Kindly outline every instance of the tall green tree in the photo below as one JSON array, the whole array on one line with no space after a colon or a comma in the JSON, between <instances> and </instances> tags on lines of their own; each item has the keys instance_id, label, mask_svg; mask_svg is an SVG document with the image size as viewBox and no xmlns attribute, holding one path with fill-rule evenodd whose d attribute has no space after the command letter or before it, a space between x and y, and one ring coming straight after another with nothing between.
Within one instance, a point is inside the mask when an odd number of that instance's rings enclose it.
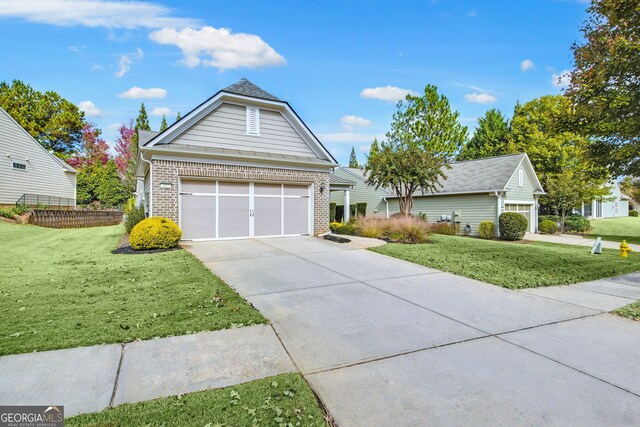
<instances>
[{"instance_id":1,"label":"tall green tree","mask_svg":"<svg viewBox=\"0 0 640 427\"><path fill-rule=\"evenodd\" d=\"M141 103L141 105L138 116L136 119L136 123L135 128L137 130L151 130L148 117L144 103Z\"/></svg>"},{"instance_id":2,"label":"tall green tree","mask_svg":"<svg viewBox=\"0 0 640 427\"><path fill-rule=\"evenodd\" d=\"M82 147L82 132L85 122L85 117L83 112L79 110L77 106L53 91L40 92L20 80L13 80L10 84L6 82L0 82L0 106L6 111L37 141L48 150L52 151L61 157L65 158L80 151Z\"/></svg>"},{"instance_id":3,"label":"tall green tree","mask_svg":"<svg viewBox=\"0 0 640 427\"><path fill-rule=\"evenodd\" d=\"M598 138L591 148L592 159L609 168L616 175L624 174L640 176L640 0L593 0L587 10L589 15L582 28L584 43L574 43L573 50L575 67L571 74L571 82L566 92L575 109L576 115L576 128L588 131L590 135Z\"/></svg>"},{"instance_id":4,"label":"tall green tree","mask_svg":"<svg viewBox=\"0 0 640 427\"><path fill-rule=\"evenodd\" d=\"M498 109L491 109L486 112L484 116L478 119L478 125L472 138L463 146L462 150L458 156L458 160L469 160L489 157L503 155L507 153L507 139L509 132L509 121Z\"/></svg>"},{"instance_id":5,"label":"tall green tree","mask_svg":"<svg viewBox=\"0 0 640 427\"><path fill-rule=\"evenodd\" d=\"M129 165L124 180L125 185L132 194L136 189L136 171L139 149L139 137L138 130L151 130L147 113L144 103L141 103L139 113L135 121L133 140L132 141Z\"/></svg>"},{"instance_id":6,"label":"tall green tree","mask_svg":"<svg viewBox=\"0 0 640 427\"><path fill-rule=\"evenodd\" d=\"M386 135L386 141L373 141L365 169L368 173L368 183L378 188L392 188L398 197L400 211L407 216L411 214L414 193L418 190L425 192L435 192L440 186L439 179L446 179L445 170L467 136L467 129L458 122L459 113L451 109L448 99L444 95L439 95L435 86L427 85L422 96L407 95L404 101L399 102L391 125L391 129Z\"/></svg>"},{"instance_id":7,"label":"tall green tree","mask_svg":"<svg viewBox=\"0 0 640 427\"><path fill-rule=\"evenodd\" d=\"M527 153L547 194L541 197L540 202L549 206L561 216L571 211L567 206L576 207L583 201L588 201L596 197L603 197L608 195L607 183L610 178L608 171L600 165L593 163L589 155L590 142L588 138L572 131L566 125L573 120L573 113L570 102L561 95L547 95L517 106L511 124L511 131L508 138L507 150L511 153Z\"/></svg>"},{"instance_id":8,"label":"tall green tree","mask_svg":"<svg viewBox=\"0 0 640 427\"><path fill-rule=\"evenodd\" d=\"M349 160L349 167L352 168L358 168L359 166L354 146L352 148Z\"/></svg>"},{"instance_id":9,"label":"tall green tree","mask_svg":"<svg viewBox=\"0 0 640 427\"><path fill-rule=\"evenodd\" d=\"M179 111L176 116L175 122L178 122L181 118L181 114Z\"/></svg>"},{"instance_id":10,"label":"tall green tree","mask_svg":"<svg viewBox=\"0 0 640 427\"><path fill-rule=\"evenodd\" d=\"M159 131L162 132L168 128L167 119L166 120L166 115L163 114L160 126Z\"/></svg>"},{"instance_id":11,"label":"tall green tree","mask_svg":"<svg viewBox=\"0 0 640 427\"><path fill-rule=\"evenodd\" d=\"M98 203L102 206L120 206L125 203L131 194L129 190L120 178L117 170L117 166L113 160L109 160L106 164L94 164L81 169L77 175L77 200L79 204L87 204Z\"/></svg>"}]
</instances>

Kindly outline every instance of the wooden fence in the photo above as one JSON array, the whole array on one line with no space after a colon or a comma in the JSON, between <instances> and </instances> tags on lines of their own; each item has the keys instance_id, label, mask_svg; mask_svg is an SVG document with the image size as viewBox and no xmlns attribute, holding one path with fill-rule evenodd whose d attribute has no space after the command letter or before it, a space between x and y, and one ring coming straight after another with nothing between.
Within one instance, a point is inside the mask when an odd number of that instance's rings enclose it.
<instances>
[{"instance_id":1,"label":"wooden fence","mask_svg":"<svg viewBox=\"0 0 640 427\"><path fill-rule=\"evenodd\" d=\"M118 224L122 222L123 214L119 211L62 210L41 210L37 209L32 211L29 216L28 223L39 226L53 228L78 228L99 226L114 225Z\"/></svg>"}]
</instances>

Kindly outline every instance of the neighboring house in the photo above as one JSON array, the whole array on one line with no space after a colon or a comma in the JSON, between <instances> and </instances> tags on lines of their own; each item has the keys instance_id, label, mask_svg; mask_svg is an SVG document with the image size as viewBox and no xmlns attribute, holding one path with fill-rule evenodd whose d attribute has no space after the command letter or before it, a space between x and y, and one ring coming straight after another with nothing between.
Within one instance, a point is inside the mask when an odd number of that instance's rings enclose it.
<instances>
[{"instance_id":1,"label":"neighboring house","mask_svg":"<svg viewBox=\"0 0 640 427\"><path fill-rule=\"evenodd\" d=\"M590 218L603 218L626 217L629 211L631 198L624 194L621 189L619 183L612 183L610 186L610 195L603 199L597 199L593 200L589 203L583 203L580 209L577 209L576 212Z\"/></svg>"},{"instance_id":2,"label":"neighboring house","mask_svg":"<svg viewBox=\"0 0 640 427\"><path fill-rule=\"evenodd\" d=\"M76 170L49 152L40 144L7 113L4 109L0 108L0 155L3 159L0 165L0 206L13 206L20 200L34 206L38 204L53 206L75 207L76 191Z\"/></svg>"},{"instance_id":3,"label":"neighboring house","mask_svg":"<svg viewBox=\"0 0 640 427\"><path fill-rule=\"evenodd\" d=\"M339 189L332 183L331 189L332 189L330 201L339 205L345 206L345 200L347 200L347 205L357 203L367 203L366 212L366 216L379 217L389 217L387 198L393 195L392 191L382 188L377 189L366 184L366 172L358 168L338 167L332 176L334 176L352 183L352 187L345 189Z\"/></svg>"},{"instance_id":4,"label":"neighboring house","mask_svg":"<svg viewBox=\"0 0 640 427\"><path fill-rule=\"evenodd\" d=\"M140 152L137 173L139 180L137 193L149 216L160 216L169 218L179 223L185 240L204 240L297 235L317 235L328 232L330 173L338 164L286 101L277 98L243 78L237 83L219 91L160 134L145 132L139 134Z\"/></svg>"},{"instance_id":5,"label":"neighboring house","mask_svg":"<svg viewBox=\"0 0 640 427\"><path fill-rule=\"evenodd\" d=\"M537 200L544 192L527 154L516 154L489 158L451 163L451 168L444 170L447 179L441 179L441 187L437 192L424 194L419 191L414 194L412 214L424 213L429 221L454 222L459 223L461 233L467 232L472 235L477 235L479 223L483 221L492 221L497 224L499 215L503 212L508 211L520 213L528 219L530 233L537 230ZM380 189L376 190L364 183L364 175L362 180L357 180L353 190L354 197L350 197L350 203L366 201L369 213L369 204L380 213L383 206L385 210L383 216L388 216L400 211L395 193ZM337 173L344 173L351 170L347 168L340 168Z\"/></svg>"}]
</instances>

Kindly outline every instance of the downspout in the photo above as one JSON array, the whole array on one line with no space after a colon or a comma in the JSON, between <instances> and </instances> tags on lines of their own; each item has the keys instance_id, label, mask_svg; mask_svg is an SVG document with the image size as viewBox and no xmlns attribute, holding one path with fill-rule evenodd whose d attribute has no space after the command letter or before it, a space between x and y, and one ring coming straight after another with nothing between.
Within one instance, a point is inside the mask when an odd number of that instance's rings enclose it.
<instances>
[{"instance_id":1,"label":"downspout","mask_svg":"<svg viewBox=\"0 0 640 427\"><path fill-rule=\"evenodd\" d=\"M386 214L385 218L389 219L389 203L386 197L383 197L384 202L385 200L386 206Z\"/></svg>"},{"instance_id":2,"label":"downspout","mask_svg":"<svg viewBox=\"0 0 640 427\"><path fill-rule=\"evenodd\" d=\"M500 235L499 222L499 218L502 212L502 193L498 191L495 191L495 195L497 198L497 210L496 227L496 231L498 235Z\"/></svg>"},{"instance_id":3,"label":"downspout","mask_svg":"<svg viewBox=\"0 0 640 427\"><path fill-rule=\"evenodd\" d=\"M141 160L149 165L150 188L149 199L149 217L153 217L153 206L152 202L153 198L153 174L152 165L151 161L145 159L141 151L140 153L140 160ZM144 182L143 184L143 195L144 193ZM144 180L144 177L141 178Z\"/></svg>"}]
</instances>

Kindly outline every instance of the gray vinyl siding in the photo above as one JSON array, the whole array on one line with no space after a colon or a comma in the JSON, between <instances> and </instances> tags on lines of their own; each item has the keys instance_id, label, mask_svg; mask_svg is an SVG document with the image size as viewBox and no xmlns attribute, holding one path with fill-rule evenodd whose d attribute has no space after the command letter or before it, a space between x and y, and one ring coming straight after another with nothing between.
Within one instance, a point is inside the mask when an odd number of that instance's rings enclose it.
<instances>
[{"instance_id":1,"label":"gray vinyl siding","mask_svg":"<svg viewBox=\"0 0 640 427\"><path fill-rule=\"evenodd\" d=\"M76 178L74 173L66 172L61 164L55 159L24 130L11 119L6 112L0 109L0 205L13 205L24 193L75 199L75 192ZM13 161L18 161L27 164L27 170L13 170Z\"/></svg>"},{"instance_id":2,"label":"gray vinyl siding","mask_svg":"<svg viewBox=\"0 0 640 427\"><path fill-rule=\"evenodd\" d=\"M350 180L356 183L350 192L350 204L367 202L366 216L374 217L386 217L386 203L383 198L392 195L380 189L377 190L373 187L368 185L362 180L352 174L341 169L337 169L335 173L338 177ZM330 197L330 202L340 205L344 205L344 191L332 191Z\"/></svg>"},{"instance_id":3,"label":"gray vinyl siding","mask_svg":"<svg viewBox=\"0 0 640 427\"><path fill-rule=\"evenodd\" d=\"M246 106L224 103L174 140L173 144L184 144L235 150L242 150L317 158L317 156L309 146L293 128L280 112L260 109L259 116L259 136L247 135L246 130Z\"/></svg>"},{"instance_id":4,"label":"gray vinyl siding","mask_svg":"<svg viewBox=\"0 0 640 427\"><path fill-rule=\"evenodd\" d=\"M471 226L471 235L477 235L480 221L491 221L495 223L497 218L497 200L495 196L487 193L482 194L439 196L420 196L414 197L412 213L415 214L423 213L427 215L427 221L432 222L437 221L441 215L451 215L457 210L460 214L459 218L461 229L468 224ZM390 199L389 204L390 214L399 212L398 204L396 199Z\"/></svg>"},{"instance_id":5,"label":"gray vinyl siding","mask_svg":"<svg viewBox=\"0 0 640 427\"><path fill-rule=\"evenodd\" d=\"M534 201L534 191L535 191L533 182L523 163L522 162L514 173L506 187L506 194L505 198L508 202L509 200L520 201ZM519 170L523 171L523 186L519 187Z\"/></svg>"}]
</instances>

